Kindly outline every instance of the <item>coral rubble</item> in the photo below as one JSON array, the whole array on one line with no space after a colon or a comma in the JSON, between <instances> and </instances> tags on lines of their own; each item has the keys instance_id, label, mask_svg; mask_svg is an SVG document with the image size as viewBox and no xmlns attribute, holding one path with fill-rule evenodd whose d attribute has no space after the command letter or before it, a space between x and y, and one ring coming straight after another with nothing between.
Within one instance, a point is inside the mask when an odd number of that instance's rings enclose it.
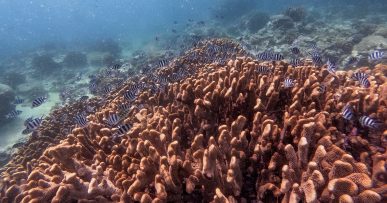
<instances>
[{"instance_id":1,"label":"coral rubble","mask_svg":"<svg viewBox=\"0 0 387 203\"><path fill-rule=\"evenodd\" d=\"M250 202L254 200L260 202L328 202L332 201L361 202L378 202L387 200L386 141L387 130L383 132L362 127L358 122L346 121L340 114L343 106L350 103L359 115L368 115L385 123L387 115L386 90L386 76L387 66L379 65L374 70L360 69L370 75L371 87L366 89L347 79L353 72L338 71L335 77L328 73L326 67L317 68L310 64L294 68L283 62L270 63L257 61L238 51L238 57L230 57L226 64L208 63L200 58L210 44L226 44L237 49L236 45L226 40L209 40L177 59L167 67L158 71L166 74L175 72L176 64L183 62L190 76L172 82L156 93L145 90L131 104L137 107L130 110L123 119L123 123L129 123L134 127L121 137L114 136L118 129L105 126L104 120L110 113L119 112L118 106L124 102L123 94L130 86L130 81L121 89L111 93L104 106L88 116L89 124L86 128L76 128L60 141L50 145L42 154L22 163L8 165L1 174L0 193L2 202L71 202L77 200L85 202ZM273 69L269 75L260 74L254 70L262 64ZM294 78L296 82L294 88L285 88L283 84L284 78ZM30 149L41 148L39 144L29 144ZM327 86L326 91L318 91L322 84ZM148 82L144 77L135 82ZM195 54L195 61L190 57Z\"/></svg>"}]
</instances>

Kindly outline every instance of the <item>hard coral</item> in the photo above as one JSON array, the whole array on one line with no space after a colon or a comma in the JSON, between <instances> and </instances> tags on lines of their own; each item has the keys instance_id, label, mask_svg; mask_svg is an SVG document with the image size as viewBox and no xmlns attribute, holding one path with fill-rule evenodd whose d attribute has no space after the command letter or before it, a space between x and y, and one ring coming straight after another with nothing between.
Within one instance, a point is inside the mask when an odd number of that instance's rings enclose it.
<instances>
[{"instance_id":1,"label":"hard coral","mask_svg":"<svg viewBox=\"0 0 387 203\"><path fill-rule=\"evenodd\" d=\"M386 101L380 101L382 88L377 84L384 84L387 78L380 74L382 66L369 71L371 86L368 90L344 79L352 75L348 72L341 72L334 77L328 73L325 67L318 69L309 64L295 68L283 62L270 63L260 62L245 56L239 47L225 39L204 41L197 47L174 61L174 65L158 70L160 74L173 74L183 63L189 75L173 81L155 93L145 90L130 104L135 106L123 116L123 122L134 125L130 131L121 136L111 136L118 130L103 123L105 116L118 111L117 106L124 101L123 94L133 85L131 81L107 97L105 105L96 112L88 116L91 125L83 129L77 127L61 141L53 144L25 167L9 165L2 174L1 195L3 202L51 201L56 202L84 201L103 202L197 202L249 202L253 201L272 202L287 202L372 201L386 201L385 172L386 150L381 149L381 132L368 130L356 123L344 125L346 121L339 115L343 106L349 102L360 112L374 115L379 120L386 120ZM230 47L234 50L226 64L208 63L205 57L207 47L216 45ZM297 78L297 82L292 89L283 89L282 81L286 77ZM268 75L259 74L254 70L261 65L273 67L273 73ZM322 83L329 84L325 93L316 90ZM355 139L348 141L346 149L342 145L350 132ZM143 77L136 82L153 83L149 78ZM340 93L340 97L334 97L334 93ZM351 127L361 129L352 132ZM371 137L378 138L377 142L372 141Z\"/></svg>"}]
</instances>

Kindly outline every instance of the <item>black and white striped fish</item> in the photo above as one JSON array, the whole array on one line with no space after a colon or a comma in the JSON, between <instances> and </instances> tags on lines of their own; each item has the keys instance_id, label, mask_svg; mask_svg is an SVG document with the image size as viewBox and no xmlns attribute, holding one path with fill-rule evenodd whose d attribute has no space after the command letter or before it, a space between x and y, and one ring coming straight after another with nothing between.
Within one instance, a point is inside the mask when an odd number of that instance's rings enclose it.
<instances>
[{"instance_id":1,"label":"black and white striped fish","mask_svg":"<svg viewBox=\"0 0 387 203\"><path fill-rule=\"evenodd\" d=\"M135 100L137 96L137 92L132 91L128 90L130 91L126 91L123 96L124 96L124 99L131 101Z\"/></svg>"},{"instance_id":2,"label":"black and white striped fish","mask_svg":"<svg viewBox=\"0 0 387 203\"><path fill-rule=\"evenodd\" d=\"M257 58L264 61L268 61L272 60L273 53L269 51L267 51L257 54Z\"/></svg>"},{"instance_id":3,"label":"black and white striped fish","mask_svg":"<svg viewBox=\"0 0 387 203\"><path fill-rule=\"evenodd\" d=\"M364 127L372 128L373 129L377 129L381 127L382 125L382 123L377 121L374 119L367 116L361 116L359 119L360 124Z\"/></svg>"},{"instance_id":4,"label":"black and white striped fish","mask_svg":"<svg viewBox=\"0 0 387 203\"><path fill-rule=\"evenodd\" d=\"M33 108L37 107L41 105L45 102L47 101L47 97L38 97L34 99L32 103L32 108Z\"/></svg>"},{"instance_id":5,"label":"black and white striped fish","mask_svg":"<svg viewBox=\"0 0 387 203\"><path fill-rule=\"evenodd\" d=\"M273 54L271 59L274 61L279 61L284 59L284 56L280 53L275 53Z\"/></svg>"},{"instance_id":6,"label":"black and white striped fish","mask_svg":"<svg viewBox=\"0 0 387 203\"><path fill-rule=\"evenodd\" d=\"M272 70L270 67L266 66L260 66L256 68L255 71L256 73L263 74L269 74L273 71Z\"/></svg>"},{"instance_id":7,"label":"black and white striped fish","mask_svg":"<svg viewBox=\"0 0 387 203\"><path fill-rule=\"evenodd\" d=\"M169 77L169 81L174 82L178 81L182 79L182 75L181 75L177 73L172 73Z\"/></svg>"},{"instance_id":8,"label":"black and white striped fish","mask_svg":"<svg viewBox=\"0 0 387 203\"><path fill-rule=\"evenodd\" d=\"M113 89L112 86L108 85L110 86L105 86L102 91L102 93L106 95L110 93Z\"/></svg>"},{"instance_id":9,"label":"black and white striped fish","mask_svg":"<svg viewBox=\"0 0 387 203\"><path fill-rule=\"evenodd\" d=\"M158 66L159 68L162 67L166 66L168 63L169 62L165 59L163 59L158 62Z\"/></svg>"},{"instance_id":10,"label":"black and white striped fish","mask_svg":"<svg viewBox=\"0 0 387 203\"><path fill-rule=\"evenodd\" d=\"M362 78L368 78L368 74L367 74L363 72L355 72L351 77L352 80L358 81Z\"/></svg>"},{"instance_id":11,"label":"black and white striped fish","mask_svg":"<svg viewBox=\"0 0 387 203\"><path fill-rule=\"evenodd\" d=\"M368 55L368 60L371 61L377 61L383 58L384 56L384 52L379 50L376 50L374 51Z\"/></svg>"},{"instance_id":12,"label":"black and white striped fish","mask_svg":"<svg viewBox=\"0 0 387 203\"><path fill-rule=\"evenodd\" d=\"M24 122L24 126L27 126L28 122L31 122L33 119L33 117L31 117L27 118Z\"/></svg>"},{"instance_id":13,"label":"black and white striped fish","mask_svg":"<svg viewBox=\"0 0 387 203\"><path fill-rule=\"evenodd\" d=\"M7 119L11 119L15 118L23 112L19 110L14 110L12 111L5 116Z\"/></svg>"},{"instance_id":14,"label":"black and white striped fish","mask_svg":"<svg viewBox=\"0 0 387 203\"><path fill-rule=\"evenodd\" d=\"M348 120L352 120L354 117L354 110L352 106L348 104L344 106L342 111L341 113L344 119Z\"/></svg>"},{"instance_id":15,"label":"black and white striped fish","mask_svg":"<svg viewBox=\"0 0 387 203\"><path fill-rule=\"evenodd\" d=\"M24 101L24 99L22 99L18 97L17 97L14 102L15 105L22 104Z\"/></svg>"},{"instance_id":16,"label":"black and white striped fish","mask_svg":"<svg viewBox=\"0 0 387 203\"><path fill-rule=\"evenodd\" d=\"M289 88L294 87L294 80L290 79L291 78L286 78L284 81L284 86L285 88Z\"/></svg>"},{"instance_id":17,"label":"black and white striped fish","mask_svg":"<svg viewBox=\"0 0 387 203\"><path fill-rule=\"evenodd\" d=\"M114 70L117 70L121 68L122 66L122 64L113 64L110 68Z\"/></svg>"},{"instance_id":18,"label":"black and white striped fish","mask_svg":"<svg viewBox=\"0 0 387 203\"><path fill-rule=\"evenodd\" d=\"M83 114L79 114L75 116L74 119L75 122L77 126L83 128L87 126L88 124L88 122L86 116Z\"/></svg>"},{"instance_id":19,"label":"black and white striped fish","mask_svg":"<svg viewBox=\"0 0 387 203\"><path fill-rule=\"evenodd\" d=\"M356 72L351 76L351 80L352 79L359 82L362 87L366 88L370 87L370 83L368 79L368 75L366 73L360 72Z\"/></svg>"},{"instance_id":20,"label":"black and white striped fish","mask_svg":"<svg viewBox=\"0 0 387 203\"><path fill-rule=\"evenodd\" d=\"M36 118L31 120L27 122L26 127L28 129L34 131L39 127L43 120L42 116L41 118Z\"/></svg>"},{"instance_id":21,"label":"black and white striped fish","mask_svg":"<svg viewBox=\"0 0 387 203\"><path fill-rule=\"evenodd\" d=\"M312 59L313 63L317 66L319 66L323 65L323 61L321 56L319 55L312 55Z\"/></svg>"},{"instance_id":22,"label":"black and white striped fish","mask_svg":"<svg viewBox=\"0 0 387 203\"><path fill-rule=\"evenodd\" d=\"M302 63L301 59L296 58L292 58L290 61L290 64L295 67L300 66Z\"/></svg>"},{"instance_id":23,"label":"black and white striped fish","mask_svg":"<svg viewBox=\"0 0 387 203\"><path fill-rule=\"evenodd\" d=\"M107 119L107 124L110 126L115 126L120 120L120 118L117 114L113 113L109 115Z\"/></svg>"},{"instance_id":24,"label":"black and white striped fish","mask_svg":"<svg viewBox=\"0 0 387 203\"><path fill-rule=\"evenodd\" d=\"M368 78L363 77L361 78L360 78L359 82L361 86L365 88L369 88L370 87L370 83L368 79Z\"/></svg>"},{"instance_id":25,"label":"black and white striped fish","mask_svg":"<svg viewBox=\"0 0 387 203\"><path fill-rule=\"evenodd\" d=\"M124 104L120 104L118 107L118 110L121 111L128 111L131 107L132 106L128 103L122 103Z\"/></svg>"},{"instance_id":26,"label":"black and white striped fish","mask_svg":"<svg viewBox=\"0 0 387 203\"><path fill-rule=\"evenodd\" d=\"M328 60L327 63L327 68L328 72L332 74L333 75L337 74L336 73L337 68L335 63L330 60Z\"/></svg>"},{"instance_id":27,"label":"black and white striped fish","mask_svg":"<svg viewBox=\"0 0 387 203\"><path fill-rule=\"evenodd\" d=\"M128 132L132 127L132 125L128 123L126 124L125 124L118 126L118 130L115 132L113 136L115 137L119 137L122 136Z\"/></svg>"}]
</instances>

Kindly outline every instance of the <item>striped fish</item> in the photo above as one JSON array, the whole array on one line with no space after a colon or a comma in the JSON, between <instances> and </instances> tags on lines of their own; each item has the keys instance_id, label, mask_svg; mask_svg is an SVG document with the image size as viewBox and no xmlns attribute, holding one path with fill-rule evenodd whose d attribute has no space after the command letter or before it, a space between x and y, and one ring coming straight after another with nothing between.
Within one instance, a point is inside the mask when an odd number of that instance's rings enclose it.
<instances>
[{"instance_id":1,"label":"striped fish","mask_svg":"<svg viewBox=\"0 0 387 203\"><path fill-rule=\"evenodd\" d=\"M126 91L123 96L124 96L124 99L131 101L135 100L137 96L137 93L129 90L130 91Z\"/></svg>"},{"instance_id":2,"label":"striped fish","mask_svg":"<svg viewBox=\"0 0 387 203\"><path fill-rule=\"evenodd\" d=\"M24 99L22 99L18 97L17 97L14 102L15 105L22 104L24 101Z\"/></svg>"},{"instance_id":3,"label":"striped fish","mask_svg":"<svg viewBox=\"0 0 387 203\"><path fill-rule=\"evenodd\" d=\"M36 118L31 120L27 122L26 127L28 129L34 131L39 127L43 120L42 116L41 118Z\"/></svg>"},{"instance_id":4,"label":"striped fish","mask_svg":"<svg viewBox=\"0 0 387 203\"><path fill-rule=\"evenodd\" d=\"M351 77L352 80L358 81L362 78L368 78L368 74L361 72L355 72Z\"/></svg>"},{"instance_id":5,"label":"striped fish","mask_svg":"<svg viewBox=\"0 0 387 203\"><path fill-rule=\"evenodd\" d=\"M294 86L294 80L290 79L291 78L286 78L284 81L284 87L286 88L290 88Z\"/></svg>"},{"instance_id":6,"label":"striped fish","mask_svg":"<svg viewBox=\"0 0 387 203\"><path fill-rule=\"evenodd\" d=\"M341 113L344 119L348 120L352 120L354 117L354 111L352 106L348 104L344 106L342 111Z\"/></svg>"},{"instance_id":7,"label":"striped fish","mask_svg":"<svg viewBox=\"0 0 387 203\"><path fill-rule=\"evenodd\" d=\"M269 74L273 71L272 70L270 67L266 66L260 66L256 68L255 71L256 73L261 74Z\"/></svg>"},{"instance_id":8,"label":"striped fish","mask_svg":"<svg viewBox=\"0 0 387 203\"><path fill-rule=\"evenodd\" d=\"M113 64L110 68L114 70L117 70L121 68L123 66L120 64Z\"/></svg>"},{"instance_id":9,"label":"striped fish","mask_svg":"<svg viewBox=\"0 0 387 203\"><path fill-rule=\"evenodd\" d=\"M266 52L259 53L257 56L257 58L264 61L268 61L272 60L273 53L268 51L264 51Z\"/></svg>"},{"instance_id":10,"label":"striped fish","mask_svg":"<svg viewBox=\"0 0 387 203\"><path fill-rule=\"evenodd\" d=\"M351 80L352 79L359 82L362 87L366 88L370 87L370 83L368 79L368 75L366 73L360 72L356 72L351 76Z\"/></svg>"},{"instance_id":11,"label":"striped fish","mask_svg":"<svg viewBox=\"0 0 387 203\"><path fill-rule=\"evenodd\" d=\"M284 59L284 56L280 53L275 53L273 54L271 59L274 61L279 61Z\"/></svg>"},{"instance_id":12,"label":"striped fish","mask_svg":"<svg viewBox=\"0 0 387 203\"><path fill-rule=\"evenodd\" d=\"M7 119L11 119L15 118L23 112L19 110L14 110L12 111L5 116Z\"/></svg>"},{"instance_id":13,"label":"striped fish","mask_svg":"<svg viewBox=\"0 0 387 203\"><path fill-rule=\"evenodd\" d=\"M323 65L322 57L319 55L313 55L312 58L313 63L317 66L319 66Z\"/></svg>"},{"instance_id":14,"label":"striped fish","mask_svg":"<svg viewBox=\"0 0 387 203\"><path fill-rule=\"evenodd\" d=\"M364 127L367 127L373 129L377 129L381 127L382 125L382 123L377 121L376 120L371 118L367 116L361 116L359 119L360 124Z\"/></svg>"},{"instance_id":15,"label":"striped fish","mask_svg":"<svg viewBox=\"0 0 387 203\"><path fill-rule=\"evenodd\" d=\"M173 82L180 81L178 80L182 79L182 75L178 73L174 73L170 75L169 78L170 81Z\"/></svg>"},{"instance_id":16,"label":"striped fish","mask_svg":"<svg viewBox=\"0 0 387 203\"><path fill-rule=\"evenodd\" d=\"M107 119L107 124L110 126L115 126L120 120L120 118L117 114L113 113L114 114L110 114Z\"/></svg>"},{"instance_id":17,"label":"striped fish","mask_svg":"<svg viewBox=\"0 0 387 203\"><path fill-rule=\"evenodd\" d=\"M87 126L88 124L88 122L86 116L83 114L79 114L75 116L74 119L75 122L77 126L83 128Z\"/></svg>"},{"instance_id":18,"label":"striped fish","mask_svg":"<svg viewBox=\"0 0 387 203\"><path fill-rule=\"evenodd\" d=\"M45 102L47 101L47 97L38 97L34 99L32 103L32 108L33 108L37 107L41 105Z\"/></svg>"},{"instance_id":19,"label":"striped fish","mask_svg":"<svg viewBox=\"0 0 387 203\"><path fill-rule=\"evenodd\" d=\"M302 63L301 59L296 58L292 58L290 61L290 64L295 67L300 66Z\"/></svg>"},{"instance_id":20,"label":"striped fish","mask_svg":"<svg viewBox=\"0 0 387 203\"><path fill-rule=\"evenodd\" d=\"M102 91L102 93L106 95L110 93L113 89L111 86L105 86Z\"/></svg>"},{"instance_id":21,"label":"striped fish","mask_svg":"<svg viewBox=\"0 0 387 203\"><path fill-rule=\"evenodd\" d=\"M374 51L368 55L368 60L371 61L377 61L383 58L384 56L384 52L382 51L376 50Z\"/></svg>"},{"instance_id":22,"label":"striped fish","mask_svg":"<svg viewBox=\"0 0 387 203\"><path fill-rule=\"evenodd\" d=\"M119 137L122 136L128 132L132 127L132 125L128 123L126 124L125 124L118 126L118 128L117 132L115 132L113 136L115 137Z\"/></svg>"},{"instance_id":23,"label":"striped fish","mask_svg":"<svg viewBox=\"0 0 387 203\"><path fill-rule=\"evenodd\" d=\"M31 117L27 118L24 122L24 126L26 127L29 121L30 123L33 119L33 117Z\"/></svg>"},{"instance_id":24,"label":"striped fish","mask_svg":"<svg viewBox=\"0 0 387 203\"><path fill-rule=\"evenodd\" d=\"M118 110L121 111L126 111L130 109L131 107L132 106L128 103L122 103L124 104L120 104L118 107Z\"/></svg>"},{"instance_id":25,"label":"striped fish","mask_svg":"<svg viewBox=\"0 0 387 203\"><path fill-rule=\"evenodd\" d=\"M335 63L330 60L328 60L327 63L327 68L328 72L332 74L333 75L337 74L336 73L337 68Z\"/></svg>"},{"instance_id":26,"label":"striped fish","mask_svg":"<svg viewBox=\"0 0 387 203\"><path fill-rule=\"evenodd\" d=\"M169 62L165 59L161 60L158 62L158 68L160 68L166 66L168 63Z\"/></svg>"},{"instance_id":27,"label":"striped fish","mask_svg":"<svg viewBox=\"0 0 387 203\"><path fill-rule=\"evenodd\" d=\"M370 83L368 79L369 78L363 77L361 78L360 78L359 82L361 86L365 88L369 88L370 87Z\"/></svg>"}]
</instances>

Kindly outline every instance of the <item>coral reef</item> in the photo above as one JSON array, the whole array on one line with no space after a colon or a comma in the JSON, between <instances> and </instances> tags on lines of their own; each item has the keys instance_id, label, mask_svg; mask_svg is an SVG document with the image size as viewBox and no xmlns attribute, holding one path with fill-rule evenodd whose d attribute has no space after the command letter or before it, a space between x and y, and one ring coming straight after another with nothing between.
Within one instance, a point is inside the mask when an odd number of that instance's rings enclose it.
<instances>
[{"instance_id":1,"label":"coral reef","mask_svg":"<svg viewBox=\"0 0 387 203\"><path fill-rule=\"evenodd\" d=\"M32 133L32 135L25 141L19 145L12 146L18 150L11 155L11 160L4 168L0 168L0 171L4 171L5 168L10 169L19 168L20 171L20 167L26 169L36 162L37 160L48 147L56 145L68 135L75 126L74 117L79 114L87 113L89 114L95 112L101 105L101 100L96 98L86 101L79 101L54 110L45 118L40 127L38 131Z\"/></svg>"},{"instance_id":2,"label":"coral reef","mask_svg":"<svg viewBox=\"0 0 387 203\"><path fill-rule=\"evenodd\" d=\"M283 11L283 14L271 16L269 22L261 29L254 33L239 31L238 33L239 28L244 26L243 21L238 25L233 24L226 28L233 36L237 36L244 40L244 44L253 45L248 51L258 53L267 50L279 51L289 58L294 57L289 51L292 46L296 46L300 49L301 53L298 57L307 58L311 50L310 48L312 44L317 44L317 47L326 62L328 58L336 58L336 61L340 68L345 66L349 56L354 56L366 58L369 52L376 49L386 49L385 25L373 19L377 17L349 19L343 16L331 15L325 13L333 11L329 10L308 8L308 10L301 7L294 7ZM359 61L358 65L363 66L371 66L375 65L365 60ZM247 18L250 14L246 14L242 18Z\"/></svg>"},{"instance_id":3,"label":"coral reef","mask_svg":"<svg viewBox=\"0 0 387 203\"><path fill-rule=\"evenodd\" d=\"M134 126L122 136L116 136L117 128L104 125L104 120L110 113L119 112L118 105L125 103L123 94L135 83L150 83L149 78L143 77L134 81L128 81L123 87L112 92L105 100L105 105L88 116L89 123L88 127L72 129L63 140L44 146L45 150L26 159L21 155L16 156L3 170L0 181L1 202L213 202L331 202L379 202L387 200L386 179L386 131L370 130L356 122L346 121L340 113L344 105L350 103L359 115L370 115L386 124L387 110L386 96L387 66L378 64L373 70L365 68L359 70L370 75L371 86L367 89L359 87L358 83L345 79L352 75L353 71L338 71L334 77L328 72L326 67L316 68L309 62L302 66L295 68L284 62L271 63L258 61L244 55L237 45L226 40L219 39L202 42L165 68L158 70L159 74L171 74L181 67L190 74L168 84L155 93L145 88L131 104L135 106L122 117L122 122ZM228 56L226 63L207 62L206 53L218 46L223 48L216 55ZM293 88L285 88L283 82L285 78L295 78L296 82ZM263 65L272 68L271 74L260 74L255 69ZM39 143L27 145L29 150L39 148ZM321 84L327 85L325 93L318 90ZM38 136L46 135L42 131Z\"/></svg>"},{"instance_id":4,"label":"coral reef","mask_svg":"<svg viewBox=\"0 0 387 203\"><path fill-rule=\"evenodd\" d=\"M80 52L73 51L68 53L67 54L62 62L65 67L74 68L81 68L87 66L87 59L86 55Z\"/></svg>"}]
</instances>

